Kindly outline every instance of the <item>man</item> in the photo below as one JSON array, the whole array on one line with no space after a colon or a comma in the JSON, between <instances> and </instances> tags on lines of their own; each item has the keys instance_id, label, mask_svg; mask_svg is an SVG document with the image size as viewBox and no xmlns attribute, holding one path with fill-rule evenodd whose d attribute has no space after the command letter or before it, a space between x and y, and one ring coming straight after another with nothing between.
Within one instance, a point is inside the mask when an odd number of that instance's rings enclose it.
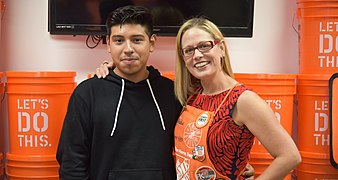
<instances>
[{"instance_id":1,"label":"man","mask_svg":"<svg viewBox=\"0 0 338 180\"><path fill-rule=\"evenodd\" d=\"M111 71L103 81L95 77L80 83L73 93L70 99L66 116L64 122L57 152L57 159L60 165L60 179L88 179L101 180L106 179L147 180L176 179L174 161L172 153L174 127L182 107L176 99L174 94L172 81L161 76L159 72L151 66L146 66L150 54L154 49L156 37L153 33L152 17L149 11L143 7L127 6L114 11L107 17L107 48L116 67Z\"/></svg>"}]
</instances>

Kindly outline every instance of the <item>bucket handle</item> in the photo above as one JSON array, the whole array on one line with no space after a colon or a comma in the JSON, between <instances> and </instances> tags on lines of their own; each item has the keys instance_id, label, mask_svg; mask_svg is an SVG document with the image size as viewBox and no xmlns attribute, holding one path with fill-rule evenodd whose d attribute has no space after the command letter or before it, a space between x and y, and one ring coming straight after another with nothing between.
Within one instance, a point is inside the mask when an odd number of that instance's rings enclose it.
<instances>
[{"instance_id":1,"label":"bucket handle","mask_svg":"<svg viewBox=\"0 0 338 180\"><path fill-rule=\"evenodd\" d=\"M4 174L2 175L4 175L4 179L9 179L7 172L6 166L4 166L3 169Z\"/></svg>"},{"instance_id":2,"label":"bucket handle","mask_svg":"<svg viewBox=\"0 0 338 180\"><path fill-rule=\"evenodd\" d=\"M298 9L296 12L295 11L293 15L292 26L293 30L298 34L298 37L300 37L300 32L299 34L298 28L295 27L295 20L296 18L295 18L297 14L297 18L299 15L298 14ZM299 26L299 23L296 24Z\"/></svg>"},{"instance_id":3,"label":"bucket handle","mask_svg":"<svg viewBox=\"0 0 338 180\"><path fill-rule=\"evenodd\" d=\"M4 89L3 96L1 98L1 103L4 101L7 89L6 83L4 83Z\"/></svg>"}]
</instances>

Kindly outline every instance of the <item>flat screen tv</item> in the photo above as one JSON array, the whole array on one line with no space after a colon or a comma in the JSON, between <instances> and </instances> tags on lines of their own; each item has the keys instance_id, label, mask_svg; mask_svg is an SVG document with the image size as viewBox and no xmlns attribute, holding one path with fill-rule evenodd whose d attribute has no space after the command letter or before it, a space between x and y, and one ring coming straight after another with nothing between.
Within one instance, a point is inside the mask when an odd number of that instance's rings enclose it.
<instances>
[{"instance_id":1,"label":"flat screen tv","mask_svg":"<svg viewBox=\"0 0 338 180\"><path fill-rule=\"evenodd\" d=\"M97 35L102 36L106 35L105 22L107 14L118 7L129 5L135 5L144 6L152 11L154 19L154 31L157 35L168 36L175 36L180 26L184 20L193 17L204 16L213 21L221 30L225 37L252 37L253 31L254 0L49 0L48 4L49 10L49 33L55 35Z\"/></svg>"}]
</instances>

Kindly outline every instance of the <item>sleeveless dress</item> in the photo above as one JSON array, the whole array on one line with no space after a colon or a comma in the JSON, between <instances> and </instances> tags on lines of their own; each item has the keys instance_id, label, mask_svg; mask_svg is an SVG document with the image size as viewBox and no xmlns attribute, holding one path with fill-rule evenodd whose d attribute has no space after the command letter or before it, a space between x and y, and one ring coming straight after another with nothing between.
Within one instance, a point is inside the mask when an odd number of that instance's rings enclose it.
<instances>
[{"instance_id":1,"label":"sleeveless dress","mask_svg":"<svg viewBox=\"0 0 338 180\"><path fill-rule=\"evenodd\" d=\"M198 94L189 100L188 105L183 110L176 124L175 131L175 149L177 180L199 179L204 180L227 179L244 179L240 174L245 170L245 166L249 161L249 154L253 144L254 136L245 126L238 126L234 121L232 117L232 113L239 97L245 90L252 90L244 85L237 85L231 90L227 90L219 94L210 96L208 95ZM191 112L199 118L187 118ZM212 116L209 120L205 117Z\"/></svg>"}]
</instances>

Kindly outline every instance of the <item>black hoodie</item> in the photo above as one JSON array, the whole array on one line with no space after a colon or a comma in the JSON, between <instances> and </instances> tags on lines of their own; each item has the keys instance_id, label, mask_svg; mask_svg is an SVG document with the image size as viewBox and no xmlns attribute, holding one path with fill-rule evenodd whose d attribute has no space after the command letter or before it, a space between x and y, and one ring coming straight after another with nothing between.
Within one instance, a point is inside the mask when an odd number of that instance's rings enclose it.
<instances>
[{"instance_id":1,"label":"black hoodie","mask_svg":"<svg viewBox=\"0 0 338 180\"><path fill-rule=\"evenodd\" d=\"M173 87L173 82L165 77L161 76L157 70L151 66L148 67L149 75L147 79L137 83L134 83L118 76L113 71L104 79L98 79L96 76L80 83L74 91L69 101L67 113L65 118L57 152L57 159L60 165L60 179L124 180L159 180L163 179L168 180L176 179L176 176L172 151L174 140L174 127L182 108L175 97Z\"/></svg>"}]
</instances>

